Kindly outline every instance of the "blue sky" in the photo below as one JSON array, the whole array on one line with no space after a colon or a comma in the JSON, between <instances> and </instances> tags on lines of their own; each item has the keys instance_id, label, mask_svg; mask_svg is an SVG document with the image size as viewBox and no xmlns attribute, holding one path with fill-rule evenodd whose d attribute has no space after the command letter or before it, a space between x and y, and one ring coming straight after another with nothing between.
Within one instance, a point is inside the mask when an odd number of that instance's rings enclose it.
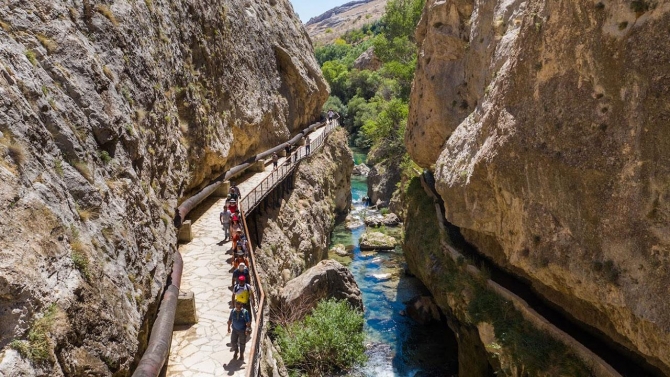
<instances>
[{"instance_id":1,"label":"blue sky","mask_svg":"<svg viewBox=\"0 0 670 377\"><path fill-rule=\"evenodd\" d=\"M351 1L352 0L290 0L296 13L299 15L303 23L307 22L311 17L317 16L333 8Z\"/></svg>"}]
</instances>

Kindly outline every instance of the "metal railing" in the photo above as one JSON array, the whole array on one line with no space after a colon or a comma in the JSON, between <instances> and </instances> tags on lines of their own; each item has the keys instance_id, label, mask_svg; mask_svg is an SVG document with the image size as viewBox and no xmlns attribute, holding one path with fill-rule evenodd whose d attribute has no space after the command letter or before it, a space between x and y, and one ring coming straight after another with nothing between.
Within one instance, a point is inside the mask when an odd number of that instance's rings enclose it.
<instances>
[{"instance_id":1,"label":"metal railing","mask_svg":"<svg viewBox=\"0 0 670 377\"><path fill-rule=\"evenodd\" d=\"M326 137L336 128L339 115L334 121L326 124L324 131L314 140L310 142L310 154L306 152L305 148L298 148L294 154L286 156L286 160L259 184L240 200L241 212L246 234L249 234L246 222L246 214L251 212L262 200L294 170L298 162L318 150L324 145ZM264 321L266 298L261 282L256 269L256 262L251 240L249 238L249 254L251 269L252 289L259 293L254 292L251 307L255 321L246 377L254 377L260 375L260 352L265 326ZM291 161L293 156L296 161Z\"/></svg>"},{"instance_id":2,"label":"metal railing","mask_svg":"<svg viewBox=\"0 0 670 377\"><path fill-rule=\"evenodd\" d=\"M246 376L253 377L260 375L260 357L256 356L260 354L261 342L263 338L262 332L265 330L264 321L264 311L266 299L265 294L256 267L256 261L251 240L249 239L248 245L250 275L252 291L251 308L255 322L253 332L248 366ZM246 216L244 211L240 210L241 215L246 235L250 234L246 222Z\"/></svg>"},{"instance_id":3,"label":"metal railing","mask_svg":"<svg viewBox=\"0 0 670 377\"><path fill-rule=\"evenodd\" d=\"M177 251L173 268L172 277L161 299L161 308L149 340L149 345L132 376L151 377L158 376L168 357L172 336L172 329L176 308L176 304L183 266L181 255ZM174 225L178 228L189 212L216 190L221 182L247 169L253 162L258 161L282 149L285 144L292 145L316 129L327 123L327 127L322 134L309 144L313 152L323 145L325 138L336 127L336 122L321 122L310 125L289 141L255 156L218 177L214 182L184 202L176 210ZM256 268L256 262L251 243L249 241L249 253L251 268L252 288L255 292L252 302L252 310L256 321L250 356L251 363L247 369L247 376L255 376L259 374L260 368L260 343L263 338L261 334L264 330L264 313L266 298ZM254 200L248 195L243 199L247 199L246 205L251 207L240 206L244 227L247 235L249 234L246 222L245 213L242 208L247 209L247 213L255 208L266 195L294 169L297 164L293 163L285 169L277 169L259 185L252 190ZM304 158L300 147L295 154L296 162ZM168 297L169 293L175 297ZM335 119L339 119L338 113Z\"/></svg>"},{"instance_id":4,"label":"metal railing","mask_svg":"<svg viewBox=\"0 0 670 377\"><path fill-rule=\"evenodd\" d=\"M288 155L285 162L275 169L259 184L240 200L240 207L249 213L258 206L258 204L294 170L298 162L307 156L305 148L300 147L292 155ZM325 139L332 131L336 126L336 122L334 121L327 125L323 132L314 140L310 142L310 153L317 151L324 143Z\"/></svg>"}]
</instances>

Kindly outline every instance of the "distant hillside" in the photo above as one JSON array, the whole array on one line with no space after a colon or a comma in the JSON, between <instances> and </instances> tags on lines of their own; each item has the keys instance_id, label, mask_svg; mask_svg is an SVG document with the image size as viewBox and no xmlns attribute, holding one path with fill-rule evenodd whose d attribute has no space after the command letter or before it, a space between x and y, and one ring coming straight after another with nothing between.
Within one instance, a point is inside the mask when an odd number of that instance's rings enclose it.
<instances>
[{"instance_id":1,"label":"distant hillside","mask_svg":"<svg viewBox=\"0 0 670 377\"><path fill-rule=\"evenodd\" d=\"M380 19L384 12L385 7L388 0L357 0L332 9L316 17L311 18L305 25L308 32L314 44L315 45L332 43L335 39L348 31L362 27L363 25L372 23Z\"/></svg>"}]
</instances>

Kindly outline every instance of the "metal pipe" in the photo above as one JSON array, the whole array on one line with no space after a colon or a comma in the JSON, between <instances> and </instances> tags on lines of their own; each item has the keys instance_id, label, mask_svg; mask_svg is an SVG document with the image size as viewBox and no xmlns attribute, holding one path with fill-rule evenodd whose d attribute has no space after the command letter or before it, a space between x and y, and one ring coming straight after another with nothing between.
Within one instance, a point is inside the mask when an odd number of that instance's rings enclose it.
<instances>
[{"instance_id":1,"label":"metal pipe","mask_svg":"<svg viewBox=\"0 0 670 377\"><path fill-rule=\"evenodd\" d=\"M173 266L169 284L164 292L157 317L153 325L148 345L132 377L154 377L158 376L165 363L169 353L172 336L175 314L176 311L183 268L183 261L180 253L177 250L174 255Z\"/></svg>"}]
</instances>

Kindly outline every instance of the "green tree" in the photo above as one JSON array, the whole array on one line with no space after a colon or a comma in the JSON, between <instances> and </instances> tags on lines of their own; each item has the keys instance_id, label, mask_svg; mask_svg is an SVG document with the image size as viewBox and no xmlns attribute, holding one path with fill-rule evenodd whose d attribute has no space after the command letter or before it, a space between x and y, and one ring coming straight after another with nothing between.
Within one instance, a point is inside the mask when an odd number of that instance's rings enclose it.
<instances>
[{"instance_id":1,"label":"green tree","mask_svg":"<svg viewBox=\"0 0 670 377\"><path fill-rule=\"evenodd\" d=\"M341 98L347 98L347 92L348 70L346 65L338 61L326 61L322 67L322 72L324 77L331 87L331 94Z\"/></svg>"},{"instance_id":2,"label":"green tree","mask_svg":"<svg viewBox=\"0 0 670 377\"><path fill-rule=\"evenodd\" d=\"M339 45L331 44L324 46L320 46L315 49L315 55L320 66L322 66L325 62L338 60L344 58L351 49L351 46L347 45Z\"/></svg>"},{"instance_id":3,"label":"green tree","mask_svg":"<svg viewBox=\"0 0 670 377\"><path fill-rule=\"evenodd\" d=\"M347 116L347 108L338 97L334 96L330 96L325 103L322 108L324 113L331 109L339 113L341 117L346 118Z\"/></svg>"},{"instance_id":4,"label":"green tree","mask_svg":"<svg viewBox=\"0 0 670 377\"><path fill-rule=\"evenodd\" d=\"M414 38L414 32L423 11L425 0L391 0L386 4L385 13L381 20L382 28L383 32L390 41L398 37L409 37L413 42Z\"/></svg>"},{"instance_id":5,"label":"green tree","mask_svg":"<svg viewBox=\"0 0 670 377\"><path fill-rule=\"evenodd\" d=\"M362 97L368 100L375 95L381 83L382 79L378 73L367 70L352 70L349 74L349 78L348 86L353 95L350 97L357 96Z\"/></svg>"},{"instance_id":6,"label":"green tree","mask_svg":"<svg viewBox=\"0 0 670 377\"><path fill-rule=\"evenodd\" d=\"M381 110L375 119L367 119L362 126L361 131L366 138L370 140L375 144L383 143L391 150L399 149L402 152L404 152L403 138L407 120L408 112L408 104L397 97L388 102L381 100Z\"/></svg>"}]
</instances>

